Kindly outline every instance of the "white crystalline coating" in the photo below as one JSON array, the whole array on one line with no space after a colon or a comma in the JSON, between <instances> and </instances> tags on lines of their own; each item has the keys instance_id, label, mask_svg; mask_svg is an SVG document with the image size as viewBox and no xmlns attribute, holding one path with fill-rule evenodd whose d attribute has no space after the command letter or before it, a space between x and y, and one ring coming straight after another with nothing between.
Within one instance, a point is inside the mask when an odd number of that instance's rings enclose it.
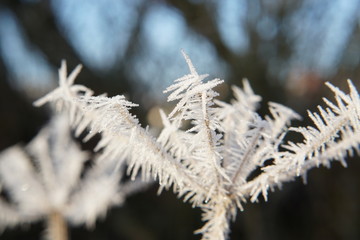
<instances>
[{"instance_id":1,"label":"white crystalline coating","mask_svg":"<svg viewBox=\"0 0 360 240\"><path fill-rule=\"evenodd\" d=\"M46 213L47 206L54 207L71 222L92 225L99 216L103 215L110 206L121 203L130 191L125 189L140 189L141 185L135 184L133 188L119 184L123 168L133 180L140 174L143 181L153 179L159 182L160 190L173 188L174 192L194 206L202 208L205 225L196 232L202 234L202 239L213 240L223 240L228 238L230 220L234 218L238 209L243 210L241 203L247 200L257 201L260 194L266 201L268 192L299 176L305 177L308 170L316 166L329 166L331 161L339 161L345 166L345 157L360 151L360 101L358 92L352 82L348 81L350 93L347 94L327 82L335 97L335 102L324 99L326 106L308 114L314 125L305 127L290 127L291 120L300 119L298 114L278 103L269 103L269 116L261 117L256 112L261 98L252 91L248 80L243 80L243 88L232 87L235 99L228 103L213 99L219 94L213 89L224 81L219 79L206 81L207 75L199 75L189 57L183 52L184 57L189 67L190 73L178 79L163 92L170 94L167 101L176 101L176 105L168 116L162 110L160 114L164 126L158 138L153 137L147 129L141 127L137 118L129 112L130 108L136 106L121 96L109 98L103 95L93 96L92 91L84 86L74 84L74 80L79 71L78 67L68 78L64 62L59 72L59 87L35 103L38 106L50 101L57 111L69 115L70 122L77 136L85 132L85 142L100 132L101 138L94 150L98 154L94 165L85 175L83 179L79 179L79 170L85 159L84 155L72 141L64 141L65 137L61 132L51 135L58 139L51 149L44 139L35 140L29 148L40 156L37 161L42 171L37 176L31 169L25 157L19 157L19 161L9 162L8 158L13 155L6 151L0 155L0 190L4 188L11 189L12 197L16 200L28 197L30 202L35 204L41 200L27 194L34 192L48 196L42 208L32 208L25 202L20 210L9 206L5 201L0 201L0 220L6 219L4 225L13 225L19 222L24 214L31 213L25 221L30 221ZM296 131L303 135L303 142L283 142L288 131ZM17 167L29 181L23 182L7 172ZM59 187L59 181L64 181L64 185ZM47 130L43 138L52 132ZM260 172L255 177L251 174L255 172ZM20 151L16 155L25 155ZM65 145L67 150L63 151Z\"/></svg>"},{"instance_id":2,"label":"white crystalline coating","mask_svg":"<svg viewBox=\"0 0 360 240\"><path fill-rule=\"evenodd\" d=\"M148 184L135 182L133 187L129 187L128 183L119 184L124 162L115 161L113 157L108 158L104 155L109 155L109 151L103 151L103 153L93 157L93 166L85 171L85 176L80 176L85 167L85 161L89 160L89 153L82 151L80 147L71 136L72 126L77 128L74 135L78 136L93 124L102 125L92 119L97 112L95 110L104 108L110 111L126 110L136 105L125 100L123 96L119 96L109 99L111 106L106 102L107 98L101 95L97 98L91 97L92 91L80 85L73 85L76 76L80 70L79 66L67 77L65 62L59 71L59 87L35 103L43 104L49 101L54 101L54 107L60 113L55 113L49 124L43 128L37 136L25 147L15 146L3 151L0 155L0 190L5 189L9 196L9 203L0 197L0 230L7 226L30 222L49 217L55 211L74 224L83 224L92 225L99 216L104 215L109 207L122 203L126 196ZM119 119L104 122L104 127L112 129L114 122ZM105 135L100 143L112 144ZM82 115L80 111L85 111L87 116ZM118 143L122 138L117 138ZM95 129L95 133L101 131ZM126 188L122 189L125 184ZM134 119L133 123L137 123Z\"/></svg>"}]
</instances>

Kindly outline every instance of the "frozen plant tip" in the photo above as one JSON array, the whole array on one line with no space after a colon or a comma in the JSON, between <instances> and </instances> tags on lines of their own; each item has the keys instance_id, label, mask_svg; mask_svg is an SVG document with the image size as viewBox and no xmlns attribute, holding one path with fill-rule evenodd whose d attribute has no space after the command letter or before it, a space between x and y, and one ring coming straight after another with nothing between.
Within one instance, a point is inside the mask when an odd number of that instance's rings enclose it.
<instances>
[{"instance_id":1,"label":"frozen plant tip","mask_svg":"<svg viewBox=\"0 0 360 240\"><path fill-rule=\"evenodd\" d=\"M92 159L93 167L85 167L85 163L91 159L89 153L82 151L70 134L69 116L64 113L55 114L49 124L25 147L18 145L8 148L0 154L0 191L7 194L8 198L0 198L0 230L6 227L43 220L47 221L46 239L57 240L67 240L67 222L77 225L82 223L92 227L98 217L104 215L109 207L121 204L127 195L143 185L138 182L132 182L119 184L122 173L119 169L114 170L117 163L103 160L100 165L97 155Z\"/></svg>"},{"instance_id":2,"label":"frozen plant tip","mask_svg":"<svg viewBox=\"0 0 360 240\"><path fill-rule=\"evenodd\" d=\"M248 200L255 203L261 195L267 201L268 192L299 176L304 176L309 169L320 165L329 166L331 161L336 160L345 165L345 158L359 152L360 136L360 101L358 91L349 79L348 84L351 91L348 95L327 82L327 86L334 92L335 102L324 99L326 107L318 107L318 112L309 112L309 116L316 127L291 127L291 120L300 119L298 114L281 104L269 102L269 115L263 117L256 113L261 98L253 92L248 81L243 80L243 88L233 87L234 98L229 104L215 99L218 93L213 89L224 81L219 79L206 80L207 75L198 74L189 57L183 52L185 60L189 67L190 73L176 80L174 84L168 87L164 92L169 94L168 101L177 103L168 116L164 111L160 112L164 127L158 137L152 136L147 129L140 126L137 118L130 113L132 107L137 105L127 101L123 96L110 97L93 95L92 91L84 86L74 84L74 80L79 71L78 67L68 77L64 62L59 72L59 87L34 104L40 106L50 101L57 111L68 114L71 124L77 135L86 132L85 142L97 134L101 134L101 139L95 149L99 154L99 168L103 171L100 176L114 176L124 167L133 180L139 174L144 181L154 179L160 183L159 191L172 188L175 193L194 206L203 209L202 219L206 224L195 232L201 234L203 240L223 240L228 238L230 230L229 223L236 215L238 209L243 210L242 203ZM303 142L285 142L284 138L289 131L302 133ZM84 217L83 222L95 219ZM17 216L9 211L8 216ZM78 201L86 201L83 197ZM88 190L89 195L94 190Z\"/></svg>"}]
</instances>

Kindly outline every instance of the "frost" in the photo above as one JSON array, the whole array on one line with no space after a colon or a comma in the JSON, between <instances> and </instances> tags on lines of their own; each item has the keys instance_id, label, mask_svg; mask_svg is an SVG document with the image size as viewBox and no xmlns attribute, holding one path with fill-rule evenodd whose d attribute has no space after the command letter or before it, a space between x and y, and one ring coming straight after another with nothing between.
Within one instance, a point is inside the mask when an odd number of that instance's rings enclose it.
<instances>
[{"instance_id":1,"label":"frost","mask_svg":"<svg viewBox=\"0 0 360 240\"><path fill-rule=\"evenodd\" d=\"M97 154L94 167L86 174L84 179L79 178L80 169L87 155L76 146L62 130L52 134L48 127L28 147L28 152L32 152L41 171L36 172L30 163L26 152L17 146L3 152L0 158L0 189L8 189L13 200L19 204L15 206L0 200L0 217L3 227L39 219L55 209L71 222L91 224L111 206L122 202L132 188L118 183L124 168L133 180L139 175L144 182L153 179L160 183L159 191L172 188L175 193L184 200L203 210L202 220L206 223L196 233L202 234L202 239L211 240L227 239L230 231L229 223L236 215L238 209L243 210L242 203L248 200L255 202L261 196L267 201L269 191L299 176L305 176L308 170L319 165L329 166L331 161L339 161L346 167L345 157L359 152L360 136L360 101L358 91L349 79L350 94L346 94L331 84L326 84L334 94L335 102L324 99L325 107L318 107L318 112L307 113L315 126L291 127L291 120L301 119L297 113L278 103L269 103L270 115L263 117L256 113L261 98L253 92L248 81L243 80L243 88L232 87L235 99L228 103L214 99L219 94L213 89L224 81L219 79L206 80L207 76L198 74L189 57L183 53L189 67L190 73L178 79L164 91L168 95L168 101L176 102L173 110L167 115L164 111L160 112L164 127L158 137L152 136L147 129L141 127L137 118L129 112L137 105L126 100L124 96L109 97L93 95L92 91L84 86L74 84L74 80L79 71L79 66L67 77L65 62L59 71L59 87L36 102L36 107L48 103L62 116L66 116L77 137L85 131L87 141L99 133L101 138L94 150ZM283 142L288 131L297 131L304 137L302 142ZM9 174L16 169L21 178ZM49 135L55 142L50 146L47 141ZM64 120L54 120L57 125ZM250 177L258 169L258 175ZM66 127L53 127L60 130Z\"/></svg>"}]
</instances>

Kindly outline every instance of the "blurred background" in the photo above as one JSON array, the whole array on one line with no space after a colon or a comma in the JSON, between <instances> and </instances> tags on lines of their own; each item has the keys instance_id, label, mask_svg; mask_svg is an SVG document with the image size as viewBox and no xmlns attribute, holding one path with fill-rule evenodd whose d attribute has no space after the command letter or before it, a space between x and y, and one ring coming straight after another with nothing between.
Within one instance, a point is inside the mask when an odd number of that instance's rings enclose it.
<instances>
[{"instance_id":1,"label":"blurred background","mask_svg":"<svg viewBox=\"0 0 360 240\"><path fill-rule=\"evenodd\" d=\"M100 93L107 92L110 96L123 93L132 101L141 105L133 111L144 125L161 126L156 111L158 106L166 108L166 96L161 92L175 79L187 73L187 67L180 52L184 50L188 53L199 73L209 73L211 77L219 77L226 80L226 84L220 90L223 100L232 97L228 87L233 84L240 85L243 77L248 78L256 93L262 96L265 103L270 100L282 103L294 109L305 117L307 108L314 110L324 96L330 95L323 83L329 81L347 91L346 79L350 78L359 88L360 80L360 0L354 0L193 0L50 0L0 0L0 151L19 142L25 143L32 139L49 117L45 109L32 108L32 102L57 86L57 70L62 59L66 60L70 70L80 63L85 65L77 81ZM274 192L266 203L248 204L232 225L231 239L360 239L360 158L348 160L349 169L345 169L335 162L331 169L317 169L309 172L308 184L304 185L300 180L286 184L282 190ZM125 205L111 210L105 219L99 220L95 229L86 229L80 226L71 228L72 239L128 239L132 240L175 239L200 239L192 232L201 226L200 211L179 200L171 193L164 193L158 198L155 187L130 198ZM38 239L43 230L43 222L29 226L6 230L0 239ZM259 111L266 114L266 103ZM302 125L309 123L305 119Z\"/></svg>"}]
</instances>

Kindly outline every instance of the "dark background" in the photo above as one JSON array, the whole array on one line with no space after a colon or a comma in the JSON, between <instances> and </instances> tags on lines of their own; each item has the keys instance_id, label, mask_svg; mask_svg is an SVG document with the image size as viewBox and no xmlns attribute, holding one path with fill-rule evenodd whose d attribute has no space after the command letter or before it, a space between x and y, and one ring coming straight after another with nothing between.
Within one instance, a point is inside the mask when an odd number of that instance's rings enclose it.
<instances>
[{"instance_id":1,"label":"dark background","mask_svg":"<svg viewBox=\"0 0 360 240\"><path fill-rule=\"evenodd\" d=\"M157 106L168 107L162 92L173 80L188 72L179 50L184 49L190 56L199 73L210 73L210 77L220 77L226 79L226 85L220 90L224 99L230 98L229 84L241 85L241 78L247 77L255 91L263 97L263 102L276 101L293 108L302 116L306 116L306 109L314 109L329 92L322 83L329 81L347 91L345 80L350 77L359 88L360 80L360 0L306 0L300 1L272 0L211 0L139 0L131 1L109 0L100 1L90 0L75 1L67 0L0 0L0 151L19 142L27 143L49 119L47 110L33 108L32 102L55 87L57 83L56 71L62 59L66 59L70 70L80 63L85 65L77 81L93 89L97 93L108 92L110 96L123 93L132 101L141 105L133 111L144 125L159 126L158 118L152 114ZM299 180L285 184L283 189L270 194L269 201L245 205L245 212L240 212L232 227L231 239L257 240L264 239L360 239L360 162L358 158L349 159L347 170L335 162L330 169L313 169L309 173L307 186ZM156 197L156 186L129 198L124 206L111 209L106 218L99 220L95 228L88 230L80 226L71 228L71 239L150 239L200 239L192 232L201 226L200 211L179 200L169 191ZM0 239L39 239L43 231L43 222L4 231ZM259 111L266 113L266 103ZM302 125L308 124L306 118Z\"/></svg>"}]
</instances>

